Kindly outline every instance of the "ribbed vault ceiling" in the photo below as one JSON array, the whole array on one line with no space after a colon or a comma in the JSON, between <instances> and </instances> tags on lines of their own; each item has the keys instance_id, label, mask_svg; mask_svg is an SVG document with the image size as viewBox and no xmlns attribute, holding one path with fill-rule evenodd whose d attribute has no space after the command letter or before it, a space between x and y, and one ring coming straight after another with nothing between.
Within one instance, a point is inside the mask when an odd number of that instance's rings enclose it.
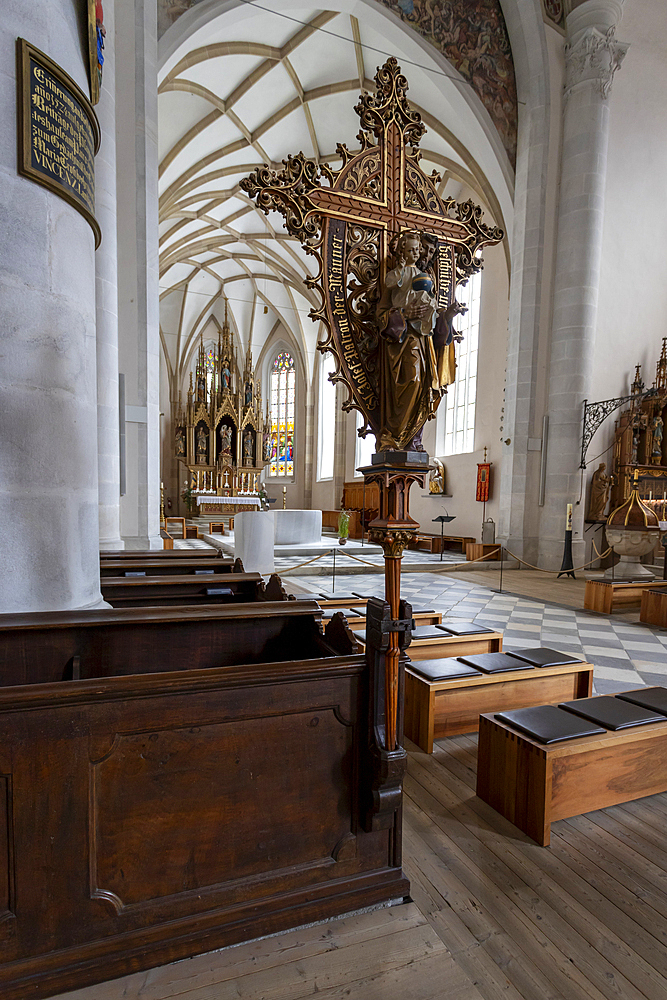
<instances>
[{"instance_id":1,"label":"ribbed vault ceiling","mask_svg":"<svg viewBox=\"0 0 667 1000\"><path fill-rule=\"evenodd\" d=\"M289 16L243 7L237 15L224 14L206 24L179 47L162 71L159 88L161 336L173 391L182 388L201 336L212 340L223 321L225 298L243 356L250 345L256 363L270 335L276 331L297 349L307 373L311 374L318 331L307 315L315 301L303 283L314 264L284 231L280 215L265 217L239 188L240 180L264 162L279 167L283 158L300 150L317 160L336 163L335 144L341 140L354 149L359 123L353 109L361 89L372 90L374 72L388 50L402 59L400 24L389 31L385 17L370 13L361 20L346 12L289 9ZM503 225L502 211L479 161L484 156L484 135L456 86L435 63L429 65L421 53L422 68L405 64L411 99L429 127L422 145L424 171L442 174L441 193L457 197L470 192L491 209L492 220ZM462 140L467 127L473 141ZM483 156L474 158L475 143Z\"/></svg>"}]
</instances>

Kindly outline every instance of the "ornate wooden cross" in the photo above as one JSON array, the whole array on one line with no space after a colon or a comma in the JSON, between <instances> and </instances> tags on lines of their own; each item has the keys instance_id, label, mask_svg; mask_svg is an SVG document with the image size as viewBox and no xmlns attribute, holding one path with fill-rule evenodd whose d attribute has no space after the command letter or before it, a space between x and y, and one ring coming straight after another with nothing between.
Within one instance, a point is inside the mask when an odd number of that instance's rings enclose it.
<instances>
[{"instance_id":1,"label":"ornate wooden cross","mask_svg":"<svg viewBox=\"0 0 667 1000\"><path fill-rule=\"evenodd\" d=\"M306 282L322 297L320 307L311 311L311 318L323 321L328 335L317 347L334 354L338 366L331 380L344 382L349 392L344 409L358 408L365 421L360 433L373 432L377 442L392 441L363 474L380 486L380 515L370 526L370 537L384 546L387 613L374 631L369 604L369 641L380 658L385 674L383 741L385 754L396 754L400 683L399 654L409 640L409 605L399 619L401 557L405 546L419 526L409 515L409 485L423 482L429 470L428 456L419 448L424 421L433 417L447 384L453 380L453 349L449 316L449 340L441 343L442 319L451 312L456 284L482 267L480 248L501 241L503 232L483 225L481 209L469 201L461 204L439 198L437 172L428 177L421 169L419 143L426 129L419 115L406 100L407 82L393 56L376 72L376 94L363 94L355 110L361 119L360 150L353 153L342 143L336 147L343 163L337 171L300 153L283 161L284 169L276 173L267 166L256 170L240 184L266 213L275 209L283 215L287 229L319 263L318 274ZM397 370L404 384L417 386L401 411L393 387ZM451 352L449 367L441 363L444 347ZM392 300L389 288L402 289ZM418 365L411 377L410 363Z\"/></svg>"}]
</instances>

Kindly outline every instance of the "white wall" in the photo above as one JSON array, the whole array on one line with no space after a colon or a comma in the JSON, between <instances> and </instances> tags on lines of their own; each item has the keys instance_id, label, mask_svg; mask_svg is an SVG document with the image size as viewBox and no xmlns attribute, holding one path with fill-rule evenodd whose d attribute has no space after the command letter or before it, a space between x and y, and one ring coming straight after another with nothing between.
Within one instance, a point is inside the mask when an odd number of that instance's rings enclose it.
<instances>
[{"instance_id":1,"label":"white wall","mask_svg":"<svg viewBox=\"0 0 667 1000\"><path fill-rule=\"evenodd\" d=\"M594 376L594 400L624 394L633 378L635 364L643 363L642 373L647 387L652 383L662 339L667 333L667 4L662 0L627 0L618 36L631 45L620 70L616 75L612 89L603 251Z\"/></svg>"}]
</instances>

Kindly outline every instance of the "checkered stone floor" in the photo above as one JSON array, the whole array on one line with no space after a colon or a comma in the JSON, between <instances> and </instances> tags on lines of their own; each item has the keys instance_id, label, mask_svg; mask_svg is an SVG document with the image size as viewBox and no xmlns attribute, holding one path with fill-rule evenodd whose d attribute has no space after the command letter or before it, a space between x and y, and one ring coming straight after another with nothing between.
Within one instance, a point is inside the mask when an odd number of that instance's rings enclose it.
<instances>
[{"instance_id":1,"label":"checkered stone floor","mask_svg":"<svg viewBox=\"0 0 667 1000\"><path fill-rule=\"evenodd\" d=\"M438 574L409 572L402 575L401 594L417 608L432 608L444 614L478 622L503 631L505 651L539 645L552 647L594 663L594 682L596 694L610 693L644 685L667 685L667 631L616 619L504 593L498 594L490 589ZM335 592L382 596L384 592L383 577L377 573L343 578L337 584ZM328 592L330 580L307 577L290 577L306 591Z\"/></svg>"}]
</instances>

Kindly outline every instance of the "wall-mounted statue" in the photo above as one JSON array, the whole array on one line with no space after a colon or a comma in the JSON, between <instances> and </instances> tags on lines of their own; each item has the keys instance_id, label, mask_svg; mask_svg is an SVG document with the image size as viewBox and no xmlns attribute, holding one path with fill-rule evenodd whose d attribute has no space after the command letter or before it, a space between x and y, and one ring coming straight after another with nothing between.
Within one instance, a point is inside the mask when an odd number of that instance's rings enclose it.
<instances>
[{"instance_id":1,"label":"wall-mounted statue","mask_svg":"<svg viewBox=\"0 0 667 1000\"><path fill-rule=\"evenodd\" d=\"M207 435L202 424L198 426L196 437L196 459L198 465L207 464Z\"/></svg>"},{"instance_id":2,"label":"wall-mounted statue","mask_svg":"<svg viewBox=\"0 0 667 1000\"><path fill-rule=\"evenodd\" d=\"M435 465L435 469L431 472L429 480L429 493L434 494L445 494L445 471L443 463L438 458L434 458L430 461Z\"/></svg>"},{"instance_id":3,"label":"wall-mounted statue","mask_svg":"<svg viewBox=\"0 0 667 1000\"><path fill-rule=\"evenodd\" d=\"M243 439L243 446L244 466L252 466L253 462L253 447L254 435L251 428L247 426Z\"/></svg>"},{"instance_id":4,"label":"wall-mounted statue","mask_svg":"<svg viewBox=\"0 0 667 1000\"><path fill-rule=\"evenodd\" d=\"M606 463L600 463L597 470L592 474L588 510L586 518L587 521L601 521L605 519L605 510L607 505L609 494L613 481L613 477L605 475Z\"/></svg>"},{"instance_id":5,"label":"wall-mounted statue","mask_svg":"<svg viewBox=\"0 0 667 1000\"><path fill-rule=\"evenodd\" d=\"M175 439L175 451L176 457L185 457L186 453L186 442L184 429L180 426L176 428Z\"/></svg>"},{"instance_id":6,"label":"wall-mounted statue","mask_svg":"<svg viewBox=\"0 0 667 1000\"><path fill-rule=\"evenodd\" d=\"M651 463L657 465L662 465L662 447L664 427L664 423L661 414L657 413L651 425L652 434L652 444Z\"/></svg>"}]
</instances>

